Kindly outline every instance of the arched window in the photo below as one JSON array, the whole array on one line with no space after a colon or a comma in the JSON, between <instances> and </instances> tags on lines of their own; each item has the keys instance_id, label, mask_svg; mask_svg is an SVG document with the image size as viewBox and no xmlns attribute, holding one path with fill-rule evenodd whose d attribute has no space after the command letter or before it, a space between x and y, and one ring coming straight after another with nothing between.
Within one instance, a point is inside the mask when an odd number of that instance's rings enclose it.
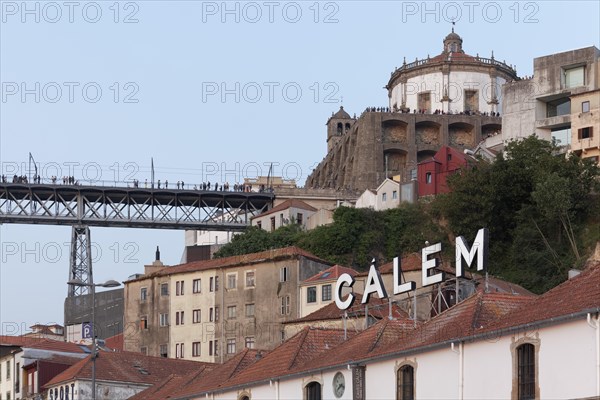
<instances>
[{"instance_id":1,"label":"arched window","mask_svg":"<svg viewBox=\"0 0 600 400\"><path fill-rule=\"evenodd\" d=\"M410 365L405 365L397 370L397 400L414 400L414 368Z\"/></svg>"},{"instance_id":2,"label":"arched window","mask_svg":"<svg viewBox=\"0 0 600 400\"><path fill-rule=\"evenodd\" d=\"M346 133L350 131L351 126L350 123L346 123L345 126L345 131Z\"/></svg>"},{"instance_id":3,"label":"arched window","mask_svg":"<svg viewBox=\"0 0 600 400\"><path fill-rule=\"evenodd\" d=\"M517 351L518 383L518 400L524 400L535 399L535 389L536 385L535 378L535 349L534 344L526 343L517 347Z\"/></svg>"},{"instance_id":4,"label":"arched window","mask_svg":"<svg viewBox=\"0 0 600 400\"><path fill-rule=\"evenodd\" d=\"M341 122L337 124L337 133L338 135L342 135L343 131L343 125Z\"/></svg>"},{"instance_id":5,"label":"arched window","mask_svg":"<svg viewBox=\"0 0 600 400\"><path fill-rule=\"evenodd\" d=\"M308 383L305 388L306 400L320 400L322 399L321 392L322 392L321 385L319 382L313 382L315 381Z\"/></svg>"},{"instance_id":6,"label":"arched window","mask_svg":"<svg viewBox=\"0 0 600 400\"><path fill-rule=\"evenodd\" d=\"M246 395L245 395L239 398L241 399L238 400L250 400L250 397Z\"/></svg>"}]
</instances>

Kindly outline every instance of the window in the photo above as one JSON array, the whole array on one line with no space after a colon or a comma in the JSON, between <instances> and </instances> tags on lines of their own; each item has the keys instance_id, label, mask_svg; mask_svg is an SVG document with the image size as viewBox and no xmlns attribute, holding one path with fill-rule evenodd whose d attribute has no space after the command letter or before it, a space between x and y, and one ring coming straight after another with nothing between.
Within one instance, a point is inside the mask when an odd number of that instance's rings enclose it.
<instances>
[{"instance_id":1,"label":"window","mask_svg":"<svg viewBox=\"0 0 600 400\"><path fill-rule=\"evenodd\" d=\"M321 384L317 382L310 382L305 388L305 392L306 396L304 397L308 400L321 400L322 398L322 391Z\"/></svg>"},{"instance_id":2,"label":"window","mask_svg":"<svg viewBox=\"0 0 600 400\"><path fill-rule=\"evenodd\" d=\"M303 214L301 213L297 213L297 215L296 220L297 224L302 225L303 223Z\"/></svg>"},{"instance_id":3,"label":"window","mask_svg":"<svg viewBox=\"0 0 600 400\"><path fill-rule=\"evenodd\" d=\"M214 322L214 309L211 307L209 310L209 322Z\"/></svg>"},{"instance_id":4,"label":"window","mask_svg":"<svg viewBox=\"0 0 600 400\"><path fill-rule=\"evenodd\" d=\"M397 394L396 396L398 400L414 400L414 368L410 365L405 365L397 370Z\"/></svg>"},{"instance_id":5,"label":"window","mask_svg":"<svg viewBox=\"0 0 600 400\"><path fill-rule=\"evenodd\" d=\"M245 347L249 349L254 349L255 347L255 338L253 337L246 337L245 340Z\"/></svg>"},{"instance_id":6,"label":"window","mask_svg":"<svg viewBox=\"0 0 600 400\"><path fill-rule=\"evenodd\" d=\"M571 114L571 103L569 97L563 97L565 98L560 98L556 100L550 101L546 104L546 111L547 109L546 116L547 118Z\"/></svg>"},{"instance_id":7,"label":"window","mask_svg":"<svg viewBox=\"0 0 600 400\"><path fill-rule=\"evenodd\" d=\"M429 92L425 92L427 93L422 93L418 94L418 107L420 112L429 113L430 113L431 109L431 96Z\"/></svg>"},{"instance_id":8,"label":"window","mask_svg":"<svg viewBox=\"0 0 600 400\"><path fill-rule=\"evenodd\" d=\"M387 193L383 192L385 193L382 193L382 202L386 202L387 198Z\"/></svg>"},{"instance_id":9,"label":"window","mask_svg":"<svg viewBox=\"0 0 600 400\"><path fill-rule=\"evenodd\" d=\"M588 139L593 137L593 127L586 127L578 130L578 139Z\"/></svg>"},{"instance_id":10,"label":"window","mask_svg":"<svg viewBox=\"0 0 600 400\"><path fill-rule=\"evenodd\" d=\"M236 350L236 339L232 338L233 339L227 339L227 354L235 354Z\"/></svg>"},{"instance_id":11,"label":"window","mask_svg":"<svg viewBox=\"0 0 600 400\"><path fill-rule=\"evenodd\" d=\"M280 215L280 226L283 226L284 224L284 216L282 212Z\"/></svg>"},{"instance_id":12,"label":"window","mask_svg":"<svg viewBox=\"0 0 600 400\"><path fill-rule=\"evenodd\" d=\"M331 284L327 284L329 285L323 285L322 288L322 301L331 301L332 289Z\"/></svg>"},{"instance_id":13,"label":"window","mask_svg":"<svg viewBox=\"0 0 600 400\"><path fill-rule=\"evenodd\" d=\"M551 129L551 136L552 138L558 146L565 146L570 144L571 142L571 129L572 128L569 127L565 128L559 128Z\"/></svg>"},{"instance_id":14,"label":"window","mask_svg":"<svg viewBox=\"0 0 600 400\"><path fill-rule=\"evenodd\" d=\"M209 280L209 290L210 292L214 292L215 290L215 277L210 277Z\"/></svg>"},{"instance_id":15,"label":"window","mask_svg":"<svg viewBox=\"0 0 600 400\"><path fill-rule=\"evenodd\" d=\"M535 389L536 385L535 376L535 348L533 344L527 343L517 346L518 370L518 399L521 400L535 399Z\"/></svg>"},{"instance_id":16,"label":"window","mask_svg":"<svg viewBox=\"0 0 600 400\"><path fill-rule=\"evenodd\" d=\"M8 361L6 361L6 380L10 380L11 373L10 366L10 360Z\"/></svg>"},{"instance_id":17,"label":"window","mask_svg":"<svg viewBox=\"0 0 600 400\"><path fill-rule=\"evenodd\" d=\"M176 325L183 325L184 323L184 311L179 311L181 312L176 312Z\"/></svg>"},{"instance_id":18,"label":"window","mask_svg":"<svg viewBox=\"0 0 600 400\"><path fill-rule=\"evenodd\" d=\"M148 354L148 350L147 347L141 347L140 349L140 353L144 355L147 355Z\"/></svg>"},{"instance_id":19,"label":"window","mask_svg":"<svg viewBox=\"0 0 600 400\"><path fill-rule=\"evenodd\" d=\"M289 295L281 297L281 310L280 310L282 315L288 315L290 312L290 296Z\"/></svg>"},{"instance_id":20,"label":"window","mask_svg":"<svg viewBox=\"0 0 600 400\"><path fill-rule=\"evenodd\" d=\"M148 323L147 316L142 316L140 320L140 329L144 330L148 329Z\"/></svg>"},{"instance_id":21,"label":"window","mask_svg":"<svg viewBox=\"0 0 600 400\"><path fill-rule=\"evenodd\" d=\"M168 326L169 324L169 317L168 313L161 313L159 316L160 322L160 326L163 327Z\"/></svg>"},{"instance_id":22,"label":"window","mask_svg":"<svg viewBox=\"0 0 600 400\"><path fill-rule=\"evenodd\" d=\"M432 176L431 172L427 172L426 175L426 184L431 184L432 182Z\"/></svg>"},{"instance_id":23,"label":"window","mask_svg":"<svg viewBox=\"0 0 600 400\"><path fill-rule=\"evenodd\" d=\"M192 355L193 357L197 357L201 356L201 342L193 342L192 345Z\"/></svg>"},{"instance_id":24,"label":"window","mask_svg":"<svg viewBox=\"0 0 600 400\"><path fill-rule=\"evenodd\" d=\"M193 293L201 293L201 279L194 279L193 282Z\"/></svg>"},{"instance_id":25,"label":"window","mask_svg":"<svg viewBox=\"0 0 600 400\"><path fill-rule=\"evenodd\" d=\"M258 221L257 223L257 227L260 229L262 229L262 225L261 221Z\"/></svg>"},{"instance_id":26,"label":"window","mask_svg":"<svg viewBox=\"0 0 600 400\"><path fill-rule=\"evenodd\" d=\"M176 343L176 358L184 358L184 343Z\"/></svg>"},{"instance_id":27,"label":"window","mask_svg":"<svg viewBox=\"0 0 600 400\"><path fill-rule=\"evenodd\" d=\"M215 276L215 291L218 291L219 289L219 276Z\"/></svg>"},{"instance_id":28,"label":"window","mask_svg":"<svg viewBox=\"0 0 600 400\"><path fill-rule=\"evenodd\" d=\"M237 285L237 273L233 274L227 274L227 289L236 289Z\"/></svg>"},{"instance_id":29,"label":"window","mask_svg":"<svg viewBox=\"0 0 600 400\"><path fill-rule=\"evenodd\" d=\"M16 363L16 369L15 367L16 372L15 381L15 393L20 393L20 363Z\"/></svg>"},{"instance_id":30,"label":"window","mask_svg":"<svg viewBox=\"0 0 600 400\"><path fill-rule=\"evenodd\" d=\"M287 282L289 278L288 267L282 267L280 270L280 282Z\"/></svg>"},{"instance_id":31,"label":"window","mask_svg":"<svg viewBox=\"0 0 600 400\"><path fill-rule=\"evenodd\" d=\"M312 287L308 287L307 290L307 303L315 303L316 301L316 287L314 286Z\"/></svg>"},{"instance_id":32,"label":"window","mask_svg":"<svg viewBox=\"0 0 600 400\"><path fill-rule=\"evenodd\" d=\"M167 358L168 356L168 348L167 344L161 344L159 348L160 357Z\"/></svg>"},{"instance_id":33,"label":"window","mask_svg":"<svg viewBox=\"0 0 600 400\"><path fill-rule=\"evenodd\" d=\"M193 310L193 323L201 323L201 311L200 309L197 309Z\"/></svg>"},{"instance_id":34,"label":"window","mask_svg":"<svg viewBox=\"0 0 600 400\"><path fill-rule=\"evenodd\" d=\"M580 66L578 67L564 69L564 82L565 88L571 88L585 85L585 66Z\"/></svg>"},{"instance_id":35,"label":"window","mask_svg":"<svg viewBox=\"0 0 600 400\"><path fill-rule=\"evenodd\" d=\"M392 193L392 198L393 200L397 200L398 198L398 194L396 190L395 189Z\"/></svg>"},{"instance_id":36,"label":"window","mask_svg":"<svg viewBox=\"0 0 600 400\"><path fill-rule=\"evenodd\" d=\"M162 283L161 286L161 296L168 296L169 294L169 288L168 283Z\"/></svg>"},{"instance_id":37,"label":"window","mask_svg":"<svg viewBox=\"0 0 600 400\"><path fill-rule=\"evenodd\" d=\"M590 102L588 101L584 101L586 102L582 102L582 112L585 113L589 112L590 110Z\"/></svg>"},{"instance_id":38,"label":"window","mask_svg":"<svg viewBox=\"0 0 600 400\"><path fill-rule=\"evenodd\" d=\"M246 317L253 317L255 314L255 307L254 303L250 303L252 304L246 304L245 307L245 313Z\"/></svg>"},{"instance_id":39,"label":"window","mask_svg":"<svg viewBox=\"0 0 600 400\"><path fill-rule=\"evenodd\" d=\"M209 341L209 356L218 356L218 340L212 340L214 341Z\"/></svg>"},{"instance_id":40,"label":"window","mask_svg":"<svg viewBox=\"0 0 600 400\"><path fill-rule=\"evenodd\" d=\"M468 112L473 111L478 111L478 103L479 103L477 90L465 90L465 93L464 110Z\"/></svg>"},{"instance_id":41,"label":"window","mask_svg":"<svg viewBox=\"0 0 600 400\"><path fill-rule=\"evenodd\" d=\"M176 296L184 295L184 281L177 281L176 284Z\"/></svg>"},{"instance_id":42,"label":"window","mask_svg":"<svg viewBox=\"0 0 600 400\"><path fill-rule=\"evenodd\" d=\"M274 231L275 229L275 217L271 217L270 219L271 227L271 231Z\"/></svg>"},{"instance_id":43,"label":"window","mask_svg":"<svg viewBox=\"0 0 600 400\"><path fill-rule=\"evenodd\" d=\"M246 287L247 288L251 288L255 287L255 271L246 271L245 275Z\"/></svg>"},{"instance_id":44,"label":"window","mask_svg":"<svg viewBox=\"0 0 600 400\"><path fill-rule=\"evenodd\" d=\"M217 307L219 306L215 307L215 312L214 310L215 316L215 322L218 322L219 320L219 307Z\"/></svg>"},{"instance_id":45,"label":"window","mask_svg":"<svg viewBox=\"0 0 600 400\"><path fill-rule=\"evenodd\" d=\"M236 317L237 311L237 307L235 306L228 306L227 309L227 315L228 319L235 319Z\"/></svg>"},{"instance_id":46,"label":"window","mask_svg":"<svg viewBox=\"0 0 600 400\"><path fill-rule=\"evenodd\" d=\"M144 302L147 300L147 288L144 287L140 289L140 299L143 303Z\"/></svg>"}]
</instances>

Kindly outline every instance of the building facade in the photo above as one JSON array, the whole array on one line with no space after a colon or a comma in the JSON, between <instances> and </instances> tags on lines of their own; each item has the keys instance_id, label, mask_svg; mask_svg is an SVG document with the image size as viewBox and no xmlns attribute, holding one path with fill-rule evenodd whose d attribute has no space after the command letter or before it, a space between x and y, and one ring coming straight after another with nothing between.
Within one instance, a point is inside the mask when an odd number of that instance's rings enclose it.
<instances>
[{"instance_id":1,"label":"building facade","mask_svg":"<svg viewBox=\"0 0 600 400\"><path fill-rule=\"evenodd\" d=\"M223 362L245 348L270 349L284 339L282 322L300 317L300 283L318 272L329 268L331 264L319 259L313 255L295 247L289 247L251 254L189 263L160 269L133 277L125 283L125 299L126 303L124 345L125 350L145 353L149 355L200 361Z\"/></svg>"}]
</instances>

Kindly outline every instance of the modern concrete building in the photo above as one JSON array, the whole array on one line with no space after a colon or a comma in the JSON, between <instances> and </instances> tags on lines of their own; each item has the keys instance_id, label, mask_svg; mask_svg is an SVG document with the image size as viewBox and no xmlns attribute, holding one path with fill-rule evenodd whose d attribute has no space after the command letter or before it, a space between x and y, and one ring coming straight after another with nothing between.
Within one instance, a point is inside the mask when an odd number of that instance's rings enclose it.
<instances>
[{"instance_id":1,"label":"modern concrete building","mask_svg":"<svg viewBox=\"0 0 600 400\"><path fill-rule=\"evenodd\" d=\"M164 267L135 276L125 283L125 301L126 305L124 345L125 351L135 351L155 356L222 363L244 348L271 349L283 339L283 327L282 322L300 317L300 283L332 265L294 246L240 256L194 262L171 267Z\"/></svg>"},{"instance_id":2,"label":"modern concrete building","mask_svg":"<svg viewBox=\"0 0 600 400\"><path fill-rule=\"evenodd\" d=\"M510 140L534 135L547 140L555 139L567 151L572 151L584 158L595 158L598 154L600 119L598 112L598 105L600 101L600 50L593 46L534 58L534 73L531 78L515 82L509 82L502 87L502 97L505 105L502 117L502 140L504 144Z\"/></svg>"}]
</instances>

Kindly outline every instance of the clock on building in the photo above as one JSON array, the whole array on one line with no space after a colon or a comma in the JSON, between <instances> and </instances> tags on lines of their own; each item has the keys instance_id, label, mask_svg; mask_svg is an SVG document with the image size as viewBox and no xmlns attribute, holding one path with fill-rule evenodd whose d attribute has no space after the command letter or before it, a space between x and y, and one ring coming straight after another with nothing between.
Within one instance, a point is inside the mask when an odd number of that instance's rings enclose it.
<instances>
[{"instance_id":1,"label":"clock on building","mask_svg":"<svg viewBox=\"0 0 600 400\"><path fill-rule=\"evenodd\" d=\"M334 377L333 380L333 391L336 398L341 398L344 393L345 389L345 380L344 376L341 372L337 372Z\"/></svg>"}]
</instances>

